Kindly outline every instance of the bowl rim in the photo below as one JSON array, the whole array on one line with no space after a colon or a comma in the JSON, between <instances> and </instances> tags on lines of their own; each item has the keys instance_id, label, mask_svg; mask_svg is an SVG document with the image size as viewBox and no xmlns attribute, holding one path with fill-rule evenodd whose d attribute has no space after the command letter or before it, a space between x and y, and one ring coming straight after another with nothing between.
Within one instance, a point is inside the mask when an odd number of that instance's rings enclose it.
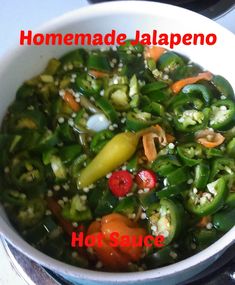
<instances>
[{"instance_id":1,"label":"bowl rim","mask_svg":"<svg viewBox=\"0 0 235 285\"><path fill-rule=\"evenodd\" d=\"M171 265L166 266L141 272L116 273L108 272L101 272L89 269L85 269L70 265L52 258L36 249L19 236L16 231L12 228L0 216L0 234L9 242L24 254L36 262L61 274L68 275L72 277L93 281L108 282L137 282L150 280L156 278L161 278L178 273L195 266L199 263L205 263L211 257L219 253L232 243L235 242L235 226L217 241L202 251L192 256ZM172 12L178 18L179 14L175 12L180 12L186 15L192 16L198 20L213 23L214 27L231 37L235 39L234 34L218 24L207 18L199 14L180 7L167 4L159 3L148 1L125 1L125 6L122 0L115 2L109 2L88 6L68 12L45 23L38 28L34 29L35 33L38 31L42 32L50 32L51 29L60 27L75 21L78 16L80 21L90 17L100 15L105 16L111 13L136 14L141 14L154 15L154 9L160 9L164 11ZM21 54L22 48L29 48L25 46L22 47L16 47L7 52L0 60L2 66L6 66L12 59L13 55ZM135 8L133 11L133 4Z\"/></svg>"}]
</instances>

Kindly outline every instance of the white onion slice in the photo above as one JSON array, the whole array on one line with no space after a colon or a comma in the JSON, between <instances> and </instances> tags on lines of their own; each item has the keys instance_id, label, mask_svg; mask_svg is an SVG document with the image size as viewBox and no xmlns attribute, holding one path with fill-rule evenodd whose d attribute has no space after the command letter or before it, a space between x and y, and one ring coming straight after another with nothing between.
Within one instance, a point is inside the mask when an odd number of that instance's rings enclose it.
<instances>
[{"instance_id":1,"label":"white onion slice","mask_svg":"<svg viewBox=\"0 0 235 285\"><path fill-rule=\"evenodd\" d=\"M98 132L107 129L111 123L106 117L104 114L97 114L90 116L87 122L87 128L96 132Z\"/></svg>"}]
</instances>

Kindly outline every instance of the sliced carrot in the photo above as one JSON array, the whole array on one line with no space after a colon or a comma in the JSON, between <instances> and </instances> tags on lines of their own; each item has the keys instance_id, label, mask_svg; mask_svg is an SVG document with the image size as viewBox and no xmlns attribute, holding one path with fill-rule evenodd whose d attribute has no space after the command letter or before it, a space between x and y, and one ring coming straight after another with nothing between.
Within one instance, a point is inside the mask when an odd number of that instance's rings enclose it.
<instances>
[{"instance_id":1,"label":"sliced carrot","mask_svg":"<svg viewBox=\"0 0 235 285\"><path fill-rule=\"evenodd\" d=\"M225 138L222 134L214 132L215 131L207 130L202 130L196 134L196 138L197 142L208 148L214 148L220 145L224 142Z\"/></svg>"},{"instance_id":2,"label":"sliced carrot","mask_svg":"<svg viewBox=\"0 0 235 285\"><path fill-rule=\"evenodd\" d=\"M205 216L201 218L197 225L197 227L203 228L206 227L207 224L211 222L211 216Z\"/></svg>"},{"instance_id":3,"label":"sliced carrot","mask_svg":"<svg viewBox=\"0 0 235 285\"><path fill-rule=\"evenodd\" d=\"M153 161L155 160L157 156L157 152L154 140L155 137L156 139L156 135L153 133L148 133L144 135L143 136L143 142L144 152L148 160L149 161Z\"/></svg>"},{"instance_id":4,"label":"sliced carrot","mask_svg":"<svg viewBox=\"0 0 235 285\"><path fill-rule=\"evenodd\" d=\"M66 90L64 95L63 98L64 100L74 112L77 112L80 108L80 106L76 101L73 95L67 90Z\"/></svg>"},{"instance_id":5,"label":"sliced carrot","mask_svg":"<svg viewBox=\"0 0 235 285\"><path fill-rule=\"evenodd\" d=\"M156 62L165 51L167 49L157 46L153 46L151 47L147 47L145 48L144 57L146 59L151 58Z\"/></svg>"},{"instance_id":6,"label":"sliced carrot","mask_svg":"<svg viewBox=\"0 0 235 285\"><path fill-rule=\"evenodd\" d=\"M173 143L175 141L175 137L170 134L166 134L166 137L167 143Z\"/></svg>"},{"instance_id":7,"label":"sliced carrot","mask_svg":"<svg viewBox=\"0 0 235 285\"><path fill-rule=\"evenodd\" d=\"M156 134L158 138L160 144L164 146L166 146L168 142L167 141L165 130L159 125L157 124L158 125L154 126L155 131L156 129Z\"/></svg>"},{"instance_id":8,"label":"sliced carrot","mask_svg":"<svg viewBox=\"0 0 235 285\"><path fill-rule=\"evenodd\" d=\"M90 75L96 78L101 78L109 76L108 75L108 73L100 71L94 70L90 70L89 73Z\"/></svg>"},{"instance_id":9,"label":"sliced carrot","mask_svg":"<svg viewBox=\"0 0 235 285\"><path fill-rule=\"evenodd\" d=\"M172 84L171 87L172 91L176 94L185 86L191 84L193 84L200 80L211 80L213 76L212 73L208 72L202 72L204 73L199 73L197 76L193 77L191 77L179 80Z\"/></svg>"}]
</instances>

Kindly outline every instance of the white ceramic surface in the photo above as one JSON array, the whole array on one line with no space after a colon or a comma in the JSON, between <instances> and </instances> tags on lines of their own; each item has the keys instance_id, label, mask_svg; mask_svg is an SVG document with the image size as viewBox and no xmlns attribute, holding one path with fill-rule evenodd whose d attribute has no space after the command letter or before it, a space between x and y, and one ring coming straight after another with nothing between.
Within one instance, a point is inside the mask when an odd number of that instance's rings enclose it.
<instances>
[{"instance_id":1,"label":"white ceramic surface","mask_svg":"<svg viewBox=\"0 0 235 285\"><path fill-rule=\"evenodd\" d=\"M235 45L235 36L231 33L214 22L197 14L184 9L158 3L144 2L120 2L106 3L92 6L69 13L52 21L40 28L38 32L75 32L106 33L113 29L125 33L132 38L136 29L146 33L156 29L160 32L191 33L216 33L219 42L214 46L178 46L176 50L187 55L194 61L200 64L213 73L225 76L235 88L235 79L234 75L235 57L234 49ZM128 273L99 273L94 271L77 268L63 263L46 256L33 248L20 238L7 221L2 209L0 209L0 232L14 245L25 254L43 265L56 271L72 280L76 280L80 283L89 284L99 283L120 284L175 284L192 276L202 270L215 260L228 245L235 241L235 227L210 247L194 256L170 266L144 272ZM0 83L1 89L0 96L0 120L9 104L13 100L16 88L24 81L42 70L49 58L61 55L74 47L41 46L39 47L18 47L2 58L0 65Z\"/></svg>"}]
</instances>

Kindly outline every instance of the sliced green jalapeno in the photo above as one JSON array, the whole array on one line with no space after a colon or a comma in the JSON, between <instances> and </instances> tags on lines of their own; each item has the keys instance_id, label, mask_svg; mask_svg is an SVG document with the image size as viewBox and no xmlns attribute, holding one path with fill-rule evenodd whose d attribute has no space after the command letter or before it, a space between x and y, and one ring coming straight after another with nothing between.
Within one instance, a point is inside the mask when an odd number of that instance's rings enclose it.
<instances>
[{"instance_id":1,"label":"sliced green jalapeno","mask_svg":"<svg viewBox=\"0 0 235 285\"><path fill-rule=\"evenodd\" d=\"M235 104L233 101L229 100L220 100L216 102L211 106L211 111L209 124L213 129L218 130L225 130L231 127L232 123L233 125L235 121Z\"/></svg>"},{"instance_id":2,"label":"sliced green jalapeno","mask_svg":"<svg viewBox=\"0 0 235 285\"><path fill-rule=\"evenodd\" d=\"M227 208L231 209L235 207L235 192L230 192L227 198L225 203Z\"/></svg>"},{"instance_id":3,"label":"sliced green jalapeno","mask_svg":"<svg viewBox=\"0 0 235 285\"><path fill-rule=\"evenodd\" d=\"M232 87L230 83L223 77L219 75L214 75L211 81L213 84L221 94L221 95L226 97L227 98L234 99L234 92Z\"/></svg>"},{"instance_id":4,"label":"sliced green jalapeno","mask_svg":"<svg viewBox=\"0 0 235 285\"><path fill-rule=\"evenodd\" d=\"M181 221L183 220L184 216L184 211L182 205L177 201L164 198L165 199L161 199L158 208L156 208L153 214L149 216L149 221L151 229L155 236L156 235L161 235L161 234L165 237L164 242L165 245L167 245L180 234L182 227L182 225Z\"/></svg>"},{"instance_id":5,"label":"sliced green jalapeno","mask_svg":"<svg viewBox=\"0 0 235 285\"><path fill-rule=\"evenodd\" d=\"M126 125L128 130L134 131L138 131L142 129L146 128L152 125L159 123L161 120L161 118L157 118L153 119L151 118L151 114L146 112L141 112L135 113L133 112L129 112L127 115L126 120Z\"/></svg>"},{"instance_id":6,"label":"sliced green jalapeno","mask_svg":"<svg viewBox=\"0 0 235 285\"><path fill-rule=\"evenodd\" d=\"M235 138L231 139L228 143L226 147L226 152L227 150L228 155L234 158L235 158Z\"/></svg>"},{"instance_id":7,"label":"sliced green jalapeno","mask_svg":"<svg viewBox=\"0 0 235 285\"><path fill-rule=\"evenodd\" d=\"M180 56L173 52L167 51L169 52L164 53L159 59L157 63L158 68L162 71L171 71L169 72L173 71L180 66L186 65L184 61Z\"/></svg>"},{"instance_id":8,"label":"sliced green jalapeno","mask_svg":"<svg viewBox=\"0 0 235 285\"><path fill-rule=\"evenodd\" d=\"M72 64L75 68L82 67L85 62L88 55L86 50L81 48L67 53L63 56L60 58L60 62L61 62L63 66L66 65Z\"/></svg>"},{"instance_id":9,"label":"sliced green jalapeno","mask_svg":"<svg viewBox=\"0 0 235 285\"><path fill-rule=\"evenodd\" d=\"M160 156L153 162L151 167L153 171L157 172L160 176L165 176L177 169L177 168L181 166L181 165L176 156L172 155L164 155Z\"/></svg>"},{"instance_id":10,"label":"sliced green jalapeno","mask_svg":"<svg viewBox=\"0 0 235 285\"><path fill-rule=\"evenodd\" d=\"M230 158L218 158L213 160L211 169L210 180L211 181L223 175L231 175L235 173L235 163L234 159Z\"/></svg>"},{"instance_id":11,"label":"sliced green jalapeno","mask_svg":"<svg viewBox=\"0 0 235 285\"><path fill-rule=\"evenodd\" d=\"M180 91L184 94L188 96L190 96L196 98L199 96L199 99L203 99L206 105L208 105L210 102L212 97L212 93L211 93L210 89L209 89L205 86L201 84L189 84L191 85L187 85Z\"/></svg>"},{"instance_id":12,"label":"sliced green jalapeno","mask_svg":"<svg viewBox=\"0 0 235 285\"><path fill-rule=\"evenodd\" d=\"M104 130L95 134L95 135L92 139L90 146L91 150L95 153L98 153L110 139L114 136L113 132L112 132L108 130Z\"/></svg>"},{"instance_id":13,"label":"sliced green jalapeno","mask_svg":"<svg viewBox=\"0 0 235 285\"><path fill-rule=\"evenodd\" d=\"M44 200L38 198L38 199L29 200L28 202L21 207L16 217L16 221L19 228L26 228L31 227L37 224L43 217L46 209L45 202Z\"/></svg>"},{"instance_id":14,"label":"sliced green jalapeno","mask_svg":"<svg viewBox=\"0 0 235 285\"><path fill-rule=\"evenodd\" d=\"M101 53L90 53L88 57L87 66L88 69L91 70L96 70L109 73L111 70L111 69L108 58L103 54Z\"/></svg>"},{"instance_id":15,"label":"sliced green jalapeno","mask_svg":"<svg viewBox=\"0 0 235 285\"><path fill-rule=\"evenodd\" d=\"M231 209L226 209L221 211L217 213L213 216L213 223L217 230L222 232L226 232L230 230L235 224L235 208Z\"/></svg>"},{"instance_id":16,"label":"sliced green jalapeno","mask_svg":"<svg viewBox=\"0 0 235 285\"><path fill-rule=\"evenodd\" d=\"M228 193L228 189L226 180L222 177L207 185L208 192L203 192L198 190L194 188L188 192L185 205L188 211L195 214L199 216L203 216L210 215L216 212L221 208L222 208L226 200Z\"/></svg>"},{"instance_id":17,"label":"sliced green jalapeno","mask_svg":"<svg viewBox=\"0 0 235 285\"><path fill-rule=\"evenodd\" d=\"M100 97L100 98L96 100L96 104L104 113L112 122L116 122L118 118L118 115L115 109L111 103L104 97Z\"/></svg>"},{"instance_id":18,"label":"sliced green jalapeno","mask_svg":"<svg viewBox=\"0 0 235 285\"><path fill-rule=\"evenodd\" d=\"M201 161L203 157L203 148L200 144L196 143L187 143L185 144L179 145L177 148L177 152L179 156L184 163L185 164L189 166L193 166L201 162Z\"/></svg>"},{"instance_id":19,"label":"sliced green jalapeno","mask_svg":"<svg viewBox=\"0 0 235 285\"><path fill-rule=\"evenodd\" d=\"M197 188L201 189L205 187L206 187L207 183L209 179L210 173L210 168L208 164L204 161L203 161L196 165L195 169L195 173L194 186Z\"/></svg>"},{"instance_id":20,"label":"sliced green jalapeno","mask_svg":"<svg viewBox=\"0 0 235 285\"><path fill-rule=\"evenodd\" d=\"M12 180L15 185L22 189L29 189L29 190L35 186L41 184L44 180L44 170L43 166L39 161L35 160L22 160L12 166L11 170L12 176Z\"/></svg>"}]
</instances>

